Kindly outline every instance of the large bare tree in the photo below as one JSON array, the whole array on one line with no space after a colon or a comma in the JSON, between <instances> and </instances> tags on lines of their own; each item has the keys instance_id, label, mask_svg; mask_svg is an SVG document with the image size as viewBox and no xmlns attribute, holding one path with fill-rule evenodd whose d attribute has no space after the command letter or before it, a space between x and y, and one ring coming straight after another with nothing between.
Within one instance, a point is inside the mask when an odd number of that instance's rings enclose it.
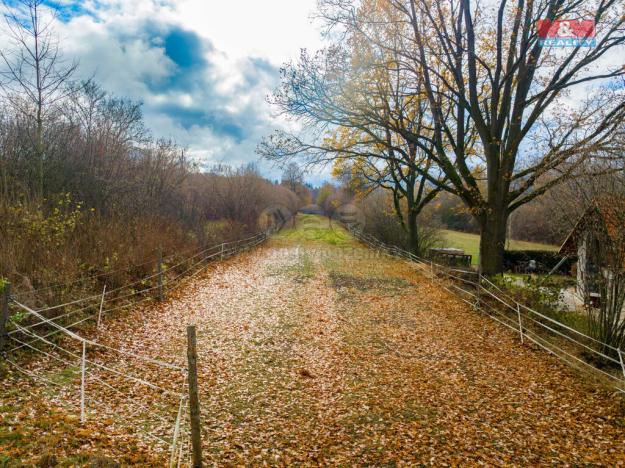
<instances>
[{"instance_id":1,"label":"large bare tree","mask_svg":"<svg viewBox=\"0 0 625 468\"><path fill-rule=\"evenodd\" d=\"M302 120L307 131L297 136L276 135L260 146L265 154L270 142L281 149L272 153L282 157L301 152L326 155L316 160L326 162L330 153L324 140L309 130L316 123L326 132L336 126L357 129L366 137L366 143L384 146L388 131L427 154L431 165L446 174L442 180L433 177L421 167L416 168L429 182L461 198L481 227L480 266L485 275L502 272L507 220L513 211L568 179L587 175L598 166L609 172L622 166L614 139L615 131L625 123L624 0L598 0L582 3L576 0L501 0L489 5L469 0L361 0L321 0L320 15L327 23L329 36L337 42L316 61L304 55L298 65L285 68L283 88L277 95L276 104L286 113ZM565 49L542 44L538 34L539 20L568 19L572 17L590 18L597 26L596 44L591 48L581 44ZM389 110L370 77L396 67L405 86L400 93L410 105ZM352 141L333 156L362 156L361 141ZM369 150L365 157L394 161L399 148L392 152ZM410 107L424 110L424 125L417 127L404 124L418 112ZM320 62L329 72L314 73ZM596 160L613 161L613 165L595 164Z\"/></svg>"},{"instance_id":2,"label":"large bare tree","mask_svg":"<svg viewBox=\"0 0 625 468\"><path fill-rule=\"evenodd\" d=\"M624 75L625 9L623 0L598 0L584 3L574 0L500 0L493 4L464 0L388 0L383 2L329 0L322 2L322 14L332 27L363 36L381 50L392 50L402 57L401 64L406 73L420 76L424 80L433 130L430 136L397 129L416 146L429 140L436 149L436 163L449 176L445 188L463 199L481 226L480 265L485 274L502 272L507 219L514 210L567 179L585 173L589 160L600 157L612 158L616 150L612 137L625 119ZM597 24L596 45L562 48L543 46L538 35L538 20L588 18ZM467 151L467 142L474 140L476 151Z\"/></svg>"},{"instance_id":3,"label":"large bare tree","mask_svg":"<svg viewBox=\"0 0 625 468\"><path fill-rule=\"evenodd\" d=\"M282 178L282 184L289 188L292 192L297 193L303 185L304 181L304 174L302 170L296 162L289 162L285 167L283 171Z\"/></svg>"}]
</instances>

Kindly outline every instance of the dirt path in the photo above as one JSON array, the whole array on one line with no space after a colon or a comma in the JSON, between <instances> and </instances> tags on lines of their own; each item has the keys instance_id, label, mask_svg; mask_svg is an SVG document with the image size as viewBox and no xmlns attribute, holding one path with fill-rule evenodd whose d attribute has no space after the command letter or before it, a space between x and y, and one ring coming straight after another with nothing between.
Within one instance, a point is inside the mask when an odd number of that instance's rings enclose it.
<instances>
[{"instance_id":1,"label":"dirt path","mask_svg":"<svg viewBox=\"0 0 625 468\"><path fill-rule=\"evenodd\" d=\"M183 363L187 322L197 323L205 460L218 465L302 464L308 465L481 464L610 464L625 463L625 414L613 395L590 384L541 351L520 344L514 335L469 308L398 260L376 257L374 252L359 246L339 231L329 231L316 220L307 217L297 230L283 233L259 249L213 267L157 311L136 311L126 319L111 322L103 338L130 349L140 342L142 352ZM115 457L125 451L117 442L103 439L81 450L100 450ZM142 464L162 464L167 456L143 451ZM12 446L0 437L0 449Z\"/></svg>"}]
</instances>

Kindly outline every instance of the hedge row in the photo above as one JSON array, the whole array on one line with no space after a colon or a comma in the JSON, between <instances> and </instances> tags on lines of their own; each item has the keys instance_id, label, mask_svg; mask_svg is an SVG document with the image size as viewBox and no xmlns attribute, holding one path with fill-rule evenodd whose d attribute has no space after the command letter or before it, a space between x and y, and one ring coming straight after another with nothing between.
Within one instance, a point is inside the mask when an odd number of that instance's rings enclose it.
<instances>
[{"instance_id":1,"label":"hedge row","mask_svg":"<svg viewBox=\"0 0 625 468\"><path fill-rule=\"evenodd\" d=\"M552 251L530 250L507 250L504 254L504 266L505 270L519 272L526 272L530 260L536 261L536 268L535 272L540 273L548 273L562 260L563 256L557 252ZM573 264L577 261L577 257L568 257L558 268L555 273L570 275Z\"/></svg>"}]
</instances>

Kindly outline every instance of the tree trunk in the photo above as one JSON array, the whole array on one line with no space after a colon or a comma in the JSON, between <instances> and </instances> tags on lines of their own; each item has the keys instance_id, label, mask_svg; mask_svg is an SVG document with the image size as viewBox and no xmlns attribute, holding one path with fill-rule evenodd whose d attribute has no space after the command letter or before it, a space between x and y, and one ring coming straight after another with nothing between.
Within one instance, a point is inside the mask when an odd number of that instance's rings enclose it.
<instances>
[{"instance_id":1,"label":"tree trunk","mask_svg":"<svg viewBox=\"0 0 625 468\"><path fill-rule=\"evenodd\" d=\"M499 274L503 272L503 259L505 247L507 224L509 214L505 208L500 206L495 208L491 207L484 216L480 220L481 230L479 263L482 274L489 276Z\"/></svg>"},{"instance_id":2,"label":"tree trunk","mask_svg":"<svg viewBox=\"0 0 625 468\"><path fill-rule=\"evenodd\" d=\"M418 256L421 254L420 249L420 242L418 228L417 218L417 214L414 210L410 210L408 214L407 225L408 236L409 244L410 251L414 254Z\"/></svg>"},{"instance_id":3,"label":"tree trunk","mask_svg":"<svg viewBox=\"0 0 625 468\"><path fill-rule=\"evenodd\" d=\"M42 134L43 132L38 123L37 138L36 147L37 169L37 190L41 198L44 198L44 155L43 138Z\"/></svg>"}]
</instances>

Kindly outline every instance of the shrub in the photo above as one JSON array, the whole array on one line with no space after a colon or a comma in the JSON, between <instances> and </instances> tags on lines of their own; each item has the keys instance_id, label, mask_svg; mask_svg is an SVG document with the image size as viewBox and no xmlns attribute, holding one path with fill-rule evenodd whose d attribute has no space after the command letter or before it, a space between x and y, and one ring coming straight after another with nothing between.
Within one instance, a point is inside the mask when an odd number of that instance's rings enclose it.
<instances>
[{"instance_id":1,"label":"shrub","mask_svg":"<svg viewBox=\"0 0 625 468\"><path fill-rule=\"evenodd\" d=\"M529 250L506 250L504 254L504 268L509 271L521 272L525 270L530 260L536 261L536 273L548 273L562 260L563 256L557 252L551 251ZM577 261L577 257L569 257L560 265L556 271L558 273L567 275L571 273L572 266Z\"/></svg>"},{"instance_id":2,"label":"shrub","mask_svg":"<svg viewBox=\"0 0 625 468\"><path fill-rule=\"evenodd\" d=\"M360 202L362 213L364 228L364 232L368 233L384 243L397 246L405 250L411 250L407 232L403 228L394 211L386 193L380 192L375 192ZM417 255L425 257L431 248L440 244L439 239L438 230L431 227L431 223L420 217L418 221L419 249Z\"/></svg>"},{"instance_id":3,"label":"shrub","mask_svg":"<svg viewBox=\"0 0 625 468\"><path fill-rule=\"evenodd\" d=\"M540 313L557 321L565 324L583 333L589 333L589 324L587 318L582 314L567 309L563 302L562 284L558 278L530 277L525 277L521 283L518 278L500 277L495 277L491 279L508 294L518 302ZM546 322L547 325L553 326L552 322Z\"/></svg>"}]
</instances>

